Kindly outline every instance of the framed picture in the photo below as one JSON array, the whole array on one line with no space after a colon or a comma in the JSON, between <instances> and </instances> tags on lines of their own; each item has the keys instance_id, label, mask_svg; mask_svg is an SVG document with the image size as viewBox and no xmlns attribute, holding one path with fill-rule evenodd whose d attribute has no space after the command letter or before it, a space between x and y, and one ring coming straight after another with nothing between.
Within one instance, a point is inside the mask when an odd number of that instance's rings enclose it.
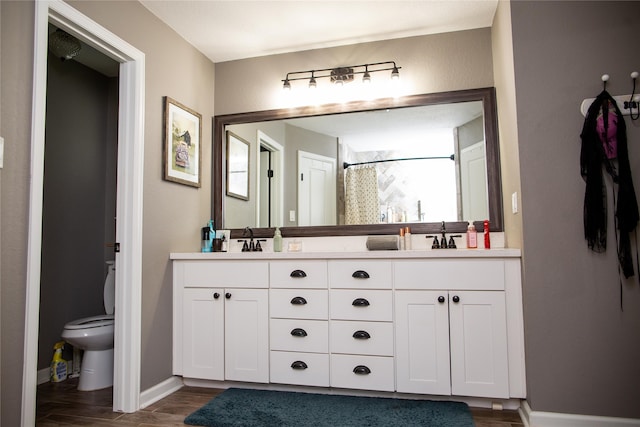
<instances>
[{"instance_id":1,"label":"framed picture","mask_svg":"<svg viewBox=\"0 0 640 427\"><path fill-rule=\"evenodd\" d=\"M227 142L226 187L226 195L244 200L249 200L249 152L250 144L231 132L227 132Z\"/></svg>"},{"instance_id":2,"label":"framed picture","mask_svg":"<svg viewBox=\"0 0 640 427\"><path fill-rule=\"evenodd\" d=\"M164 97L164 144L163 148L164 174L165 180L196 187L201 187L201 165L202 143L201 139L202 121L201 115L193 110L168 97Z\"/></svg>"}]
</instances>

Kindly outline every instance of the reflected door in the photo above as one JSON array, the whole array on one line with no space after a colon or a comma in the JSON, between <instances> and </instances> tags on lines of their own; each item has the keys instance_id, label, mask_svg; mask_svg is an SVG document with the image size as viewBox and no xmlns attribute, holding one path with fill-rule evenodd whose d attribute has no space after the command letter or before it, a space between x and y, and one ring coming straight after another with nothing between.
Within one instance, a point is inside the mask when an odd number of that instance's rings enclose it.
<instances>
[{"instance_id":1,"label":"reflected door","mask_svg":"<svg viewBox=\"0 0 640 427\"><path fill-rule=\"evenodd\" d=\"M298 226L336 225L336 160L328 157L302 151L298 151Z\"/></svg>"},{"instance_id":2,"label":"reflected door","mask_svg":"<svg viewBox=\"0 0 640 427\"><path fill-rule=\"evenodd\" d=\"M460 168L461 180L463 220L468 221L478 220L480 218L486 218L489 211L488 206L485 151L484 141L481 141L460 151Z\"/></svg>"}]
</instances>

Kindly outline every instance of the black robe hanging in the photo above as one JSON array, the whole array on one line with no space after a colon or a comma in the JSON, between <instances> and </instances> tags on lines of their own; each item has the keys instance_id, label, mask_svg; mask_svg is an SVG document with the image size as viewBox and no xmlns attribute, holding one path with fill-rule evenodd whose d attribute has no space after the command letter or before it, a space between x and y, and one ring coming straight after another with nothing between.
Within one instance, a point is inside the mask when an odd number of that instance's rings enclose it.
<instances>
[{"instance_id":1,"label":"black robe hanging","mask_svg":"<svg viewBox=\"0 0 640 427\"><path fill-rule=\"evenodd\" d=\"M606 250L607 222L606 186L603 180L603 167L612 178L618 189L618 196L614 194L615 214L615 221L617 229L618 259L623 273L626 278L634 275L630 239L630 234L635 228L639 219L639 215L629 162L627 144L625 121L612 96L605 90L600 93L588 110L581 135L582 142L580 160L581 174L586 183L586 187L584 203L584 232L589 248L600 253ZM608 158L605 152L602 141L597 131L597 121L599 113L603 115L605 134L608 126L609 101L614 108L617 119L617 170L615 162Z\"/></svg>"}]
</instances>

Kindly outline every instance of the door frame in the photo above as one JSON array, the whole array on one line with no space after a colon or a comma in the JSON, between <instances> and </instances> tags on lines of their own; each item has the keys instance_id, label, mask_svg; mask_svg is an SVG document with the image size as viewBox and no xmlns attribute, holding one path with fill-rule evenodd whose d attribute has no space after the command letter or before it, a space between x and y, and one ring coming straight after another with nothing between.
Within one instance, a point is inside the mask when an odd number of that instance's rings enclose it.
<instances>
[{"instance_id":1,"label":"door frame","mask_svg":"<svg viewBox=\"0 0 640 427\"><path fill-rule=\"evenodd\" d=\"M256 170L260 173L260 148L263 146L272 153L272 169L274 173L272 180L272 187L274 191L272 199L273 205L272 211L274 219L274 223L273 227L280 227L284 226L284 209L283 205L284 195L284 181L282 176L284 169L284 146L272 138L262 131L258 129L257 134L257 142L256 146L257 154L257 166ZM256 210L256 224L260 224L260 201L259 196L261 188L261 180L259 176L256 176L256 193L258 198Z\"/></svg>"},{"instance_id":2,"label":"door frame","mask_svg":"<svg viewBox=\"0 0 640 427\"><path fill-rule=\"evenodd\" d=\"M144 161L145 56L142 52L84 15L61 0L35 1L34 58L31 139L31 175L29 203L24 355L22 389L21 426L35 425L35 416L37 385L37 365L39 322L44 162L46 105L47 57L48 23L50 22L120 63L119 92L117 179L116 226L116 241L120 243L121 252L115 254L116 265L116 284L127 284L116 287L116 319L114 327L114 368L113 411L134 412L140 408L140 357L141 327L143 171Z\"/></svg>"}]
</instances>

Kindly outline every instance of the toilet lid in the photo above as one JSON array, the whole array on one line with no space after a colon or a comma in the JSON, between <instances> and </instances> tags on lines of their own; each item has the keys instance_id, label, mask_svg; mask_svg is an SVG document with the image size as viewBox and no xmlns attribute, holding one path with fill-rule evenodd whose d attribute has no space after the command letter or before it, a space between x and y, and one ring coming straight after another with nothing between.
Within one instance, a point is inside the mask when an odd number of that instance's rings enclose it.
<instances>
[{"instance_id":1,"label":"toilet lid","mask_svg":"<svg viewBox=\"0 0 640 427\"><path fill-rule=\"evenodd\" d=\"M100 316L95 316L78 319L73 321L66 324L65 325L64 329L72 330L73 329L86 329L107 326L114 325L114 315L98 315Z\"/></svg>"}]
</instances>

